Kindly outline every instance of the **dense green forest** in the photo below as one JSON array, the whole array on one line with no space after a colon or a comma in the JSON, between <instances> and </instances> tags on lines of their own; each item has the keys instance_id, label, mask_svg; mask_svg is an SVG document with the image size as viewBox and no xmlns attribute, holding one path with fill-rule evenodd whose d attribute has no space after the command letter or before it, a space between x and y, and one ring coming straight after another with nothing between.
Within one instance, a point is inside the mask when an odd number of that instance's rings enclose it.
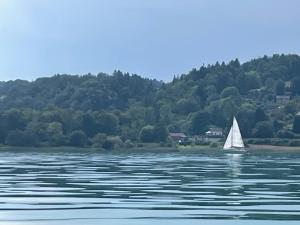
<instances>
[{"instance_id":1,"label":"dense green forest","mask_svg":"<svg viewBox=\"0 0 300 225\"><path fill-rule=\"evenodd\" d=\"M66 75L55 75L49 78L39 78L31 82L23 80L0 82L0 143L7 145L22 146L62 146L60 145L102 147L108 149L124 146L129 147L145 142L169 143L168 132L183 132L190 136L195 135L202 135L211 127L218 127L228 129L232 116L236 115L240 125L242 135L247 138L282 138L297 139L300 132L300 101L300 57L296 55L274 55L270 57L265 56L242 64L237 59L226 63L222 62L193 69L188 73L175 77L171 82L166 83L116 71L111 75L100 73L96 75L87 74L82 76Z\"/></svg>"}]
</instances>

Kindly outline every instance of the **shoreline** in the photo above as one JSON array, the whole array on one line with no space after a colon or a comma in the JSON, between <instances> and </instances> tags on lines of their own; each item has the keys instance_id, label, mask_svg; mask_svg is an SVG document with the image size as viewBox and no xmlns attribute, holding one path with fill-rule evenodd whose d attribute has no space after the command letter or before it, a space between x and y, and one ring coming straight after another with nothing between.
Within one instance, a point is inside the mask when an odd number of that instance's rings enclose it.
<instances>
[{"instance_id":1,"label":"shoreline","mask_svg":"<svg viewBox=\"0 0 300 225\"><path fill-rule=\"evenodd\" d=\"M102 148L88 147L83 147L61 146L53 146L45 147L47 146L39 147L15 146L0 146L0 151L27 151L50 151L48 152L62 151L71 152L78 151L97 152L110 153L143 152L147 152L151 153L156 152L202 152L217 151L222 149L221 145L218 147L202 146L179 146L171 147L153 146L135 147L127 148L123 148L108 150ZM285 146L265 145L261 145L249 144L246 150L251 151L261 151L259 150L272 151L282 152L289 151L300 151L300 146Z\"/></svg>"},{"instance_id":2,"label":"shoreline","mask_svg":"<svg viewBox=\"0 0 300 225\"><path fill-rule=\"evenodd\" d=\"M267 145L262 145L264 144L259 145L249 144L249 147L247 147L251 150L264 150L281 151L300 151L300 146L283 146Z\"/></svg>"}]
</instances>

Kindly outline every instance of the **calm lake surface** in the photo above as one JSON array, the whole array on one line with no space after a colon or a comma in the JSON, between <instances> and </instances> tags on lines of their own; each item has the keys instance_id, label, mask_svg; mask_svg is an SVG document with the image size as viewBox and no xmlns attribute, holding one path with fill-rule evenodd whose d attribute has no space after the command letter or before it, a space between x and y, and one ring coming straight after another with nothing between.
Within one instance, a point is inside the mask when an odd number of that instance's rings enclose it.
<instances>
[{"instance_id":1,"label":"calm lake surface","mask_svg":"<svg viewBox=\"0 0 300 225\"><path fill-rule=\"evenodd\" d=\"M27 225L32 224L51 225L64 224L80 225L100 224L121 225L153 225L214 224L219 225L228 224L299 224L300 218L300 152L279 153L275 152L254 152L242 154L228 154L220 152L178 153L103 153L86 150L72 152L68 151L31 151L0 151L0 224L11 225Z\"/></svg>"}]
</instances>

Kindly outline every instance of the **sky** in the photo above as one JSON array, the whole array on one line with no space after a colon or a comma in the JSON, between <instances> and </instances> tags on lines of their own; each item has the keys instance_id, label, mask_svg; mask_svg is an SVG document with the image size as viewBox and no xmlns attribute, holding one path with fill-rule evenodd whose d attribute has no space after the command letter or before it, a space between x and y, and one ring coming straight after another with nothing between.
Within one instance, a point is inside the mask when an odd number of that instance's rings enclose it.
<instances>
[{"instance_id":1,"label":"sky","mask_svg":"<svg viewBox=\"0 0 300 225\"><path fill-rule=\"evenodd\" d=\"M228 62L233 59L237 58L242 62L265 55L280 54L300 54L300 0L294 0L136 0L0 0L0 80L11 80L20 79L33 80L39 77L50 76L56 74L81 74L105 72L110 74L115 70L138 74L147 77L167 81L171 80L174 75L180 75L200 66L224 61Z\"/></svg>"}]
</instances>

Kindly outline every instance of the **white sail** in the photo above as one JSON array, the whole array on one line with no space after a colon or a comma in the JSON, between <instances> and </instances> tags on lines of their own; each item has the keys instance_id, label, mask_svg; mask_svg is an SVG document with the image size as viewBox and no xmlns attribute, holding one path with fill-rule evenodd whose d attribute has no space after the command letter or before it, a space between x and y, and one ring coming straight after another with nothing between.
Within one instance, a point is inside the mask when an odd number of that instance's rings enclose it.
<instances>
[{"instance_id":1,"label":"white sail","mask_svg":"<svg viewBox=\"0 0 300 225\"><path fill-rule=\"evenodd\" d=\"M244 148L244 145L240 131L236 118L234 116L233 125L233 147Z\"/></svg>"},{"instance_id":2,"label":"white sail","mask_svg":"<svg viewBox=\"0 0 300 225\"><path fill-rule=\"evenodd\" d=\"M240 131L236 118L234 116L233 123L230 130L225 143L223 149L240 148L244 148L244 145Z\"/></svg>"},{"instance_id":3,"label":"white sail","mask_svg":"<svg viewBox=\"0 0 300 225\"><path fill-rule=\"evenodd\" d=\"M223 149L228 149L232 148L232 139L233 141L232 136L232 125L228 135L225 143Z\"/></svg>"}]
</instances>

